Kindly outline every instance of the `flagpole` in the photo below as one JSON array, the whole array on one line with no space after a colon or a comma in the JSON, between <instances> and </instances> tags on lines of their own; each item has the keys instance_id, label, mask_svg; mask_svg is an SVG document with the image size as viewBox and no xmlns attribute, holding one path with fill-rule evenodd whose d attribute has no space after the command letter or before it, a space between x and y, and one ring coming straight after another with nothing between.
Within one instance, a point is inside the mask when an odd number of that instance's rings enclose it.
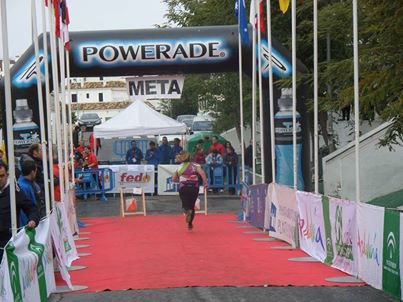
<instances>
[{"instance_id":1,"label":"flagpole","mask_svg":"<svg viewBox=\"0 0 403 302\"><path fill-rule=\"evenodd\" d=\"M242 65L242 47L241 32L240 25L241 19L240 6L240 2L238 2L239 11L238 16L238 29L239 31L238 36L239 58L239 85L240 107L240 122L241 140L240 138L241 144L241 157L242 177L242 181L245 181L245 160L244 139L244 127L243 96ZM242 1L244 0L240 0L238 1Z\"/></svg>"},{"instance_id":2,"label":"flagpole","mask_svg":"<svg viewBox=\"0 0 403 302\"><path fill-rule=\"evenodd\" d=\"M49 20L51 36L51 45L52 67L52 73L54 92L55 116L55 123L57 146L58 159L59 177L59 181L60 197L64 196L64 178L62 161L63 159L62 154L61 143L61 127L60 118L59 95L59 85L57 55L57 48L56 43L54 7L52 1L48 5L52 7L49 10Z\"/></svg>"},{"instance_id":3,"label":"flagpole","mask_svg":"<svg viewBox=\"0 0 403 302\"><path fill-rule=\"evenodd\" d=\"M356 187L356 202L360 202L360 173L359 168L360 170L359 155L359 137L360 133L359 114L359 63L358 61L359 57L358 50L358 15L357 0L353 0L353 37L354 59L354 104L355 118L354 116L355 122L355 165Z\"/></svg>"},{"instance_id":4,"label":"flagpole","mask_svg":"<svg viewBox=\"0 0 403 302\"><path fill-rule=\"evenodd\" d=\"M51 118L50 101L50 91L49 70L49 66L48 62L49 58L48 53L48 42L46 26L46 13L44 1L41 1L42 19L43 44L44 54L45 76L45 83L46 101L47 123L47 130L48 134L47 138L48 148L49 161L50 183L50 198L53 209L54 206L54 184L53 161L53 149L52 126Z\"/></svg>"},{"instance_id":5,"label":"flagpole","mask_svg":"<svg viewBox=\"0 0 403 302\"><path fill-rule=\"evenodd\" d=\"M12 111L12 102L11 89L10 68L8 42L7 15L6 0L1 0L1 15L2 41L3 51L4 73L4 80L6 116L7 138L7 145L9 169L10 202L11 220L11 229L13 237L17 232L17 218L16 199L16 195L15 170L14 147L13 127L12 120L13 122Z\"/></svg>"},{"instance_id":6,"label":"flagpole","mask_svg":"<svg viewBox=\"0 0 403 302\"><path fill-rule=\"evenodd\" d=\"M258 62L259 84L259 108L260 130L260 137L261 165L261 169L262 183L265 183L265 169L264 146L264 136L263 129L264 121L263 108L262 77L262 73L261 60L262 54L261 47L262 49L261 40L261 30L260 26L261 22L260 9L260 4L259 2L258 20L258 24L259 28L258 33Z\"/></svg>"},{"instance_id":7,"label":"flagpole","mask_svg":"<svg viewBox=\"0 0 403 302\"><path fill-rule=\"evenodd\" d=\"M273 80L272 57L272 42L271 19L271 5L270 0L266 0L267 20L267 34L269 54L269 91L270 113L270 129L271 138L270 136L271 142L271 156L272 178L272 182L274 183L276 182L275 175L276 171L275 162L275 138L274 115L274 107L273 84Z\"/></svg>"},{"instance_id":8,"label":"flagpole","mask_svg":"<svg viewBox=\"0 0 403 302\"><path fill-rule=\"evenodd\" d=\"M292 114L293 144L293 183L294 189L297 189L297 150L296 146L297 142L296 127L296 87L297 83L296 70L296 0L291 0L292 6L292 98L293 102L292 103Z\"/></svg>"},{"instance_id":9,"label":"flagpole","mask_svg":"<svg viewBox=\"0 0 403 302\"><path fill-rule=\"evenodd\" d=\"M319 146L318 127L318 40L317 31L318 25L317 4L318 0L313 0L313 9L314 37L314 94L314 169L315 189L315 193L318 194L319 192L319 176L318 169L319 157L318 150Z\"/></svg>"},{"instance_id":10,"label":"flagpole","mask_svg":"<svg viewBox=\"0 0 403 302\"><path fill-rule=\"evenodd\" d=\"M69 50L65 50L66 55L67 87L68 108L69 136L70 134L70 153L71 169L72 183L75 184L75 180L74 161L74 150L73 141L72 120L72 116L71 97L70 76L70 61Z\"/></svg>"},{"instance_id":11,"label":"flagpole","mask_svg":"<svg viewBox=\"0 0 403 302\"><path fill-rule=\"evenodd\" d=\"M252 54L252 144L253 162L252 166L253 176L253 183L255 186L256 182L256 31L255 24L252 24L253 31ZM254 4L255 6L255 4L254 0L252 0Z\"/></svg>"},{"instance_id":12,"label":"flagpole","mask_svg":"<svg viewBox=\"0 0 403 302\"><path fill-rule=\"evenodd\" d=\"M49 215L50 213L50 206L49 187L48 166L48 162L46 148L45 124L44 121L45 118L44 113L43 102L42 79L42 75L41 73L39 56L40 56L39 50L39 46L37 28L37 16L36 5L35 0L31 0L31 14L33 38L35 55L36 70L38 99L39 114L40 122L41 149L42 148L44 183L45 196L46 214Z\"/></svg>"},{"instance_id":13,"label":"flagpole","mask_svg":"<svg viewBox=\"0 0 403 302\"><path fill-rule=\"evenodd\" d=\"M64 164L65 170L64 168L65 182L65 192L69 192L69 182L68 159L68 131L67 127L66 104L66 96L65 85L66 87L65 67L64 36L62 33L59 40L59 49L60 71L61 79L60 84L61 82L62 108L62 114L63 136L64 158Z\"/></svg>"}]
</instances>

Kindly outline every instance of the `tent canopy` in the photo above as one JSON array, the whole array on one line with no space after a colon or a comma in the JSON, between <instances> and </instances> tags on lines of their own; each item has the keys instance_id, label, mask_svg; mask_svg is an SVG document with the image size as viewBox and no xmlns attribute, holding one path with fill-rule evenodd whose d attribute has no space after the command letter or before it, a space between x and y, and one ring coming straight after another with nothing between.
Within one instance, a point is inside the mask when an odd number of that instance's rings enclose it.
<instances>
[{"instance_id":1,"label":"tent canopy","mask_svg":"<svg viewBox=\"0 0 403 302\"><path fill-rule=\"evenodd\" d=\"M94 137L99 138L107 138L126 137L151 135L170 134L178 134L185 133L187 128L185 124L180 123L175 120L156 111L141 101L137 100L123 111L111 119L99 125L94 127Z\"/></svg>"}]
</instances>

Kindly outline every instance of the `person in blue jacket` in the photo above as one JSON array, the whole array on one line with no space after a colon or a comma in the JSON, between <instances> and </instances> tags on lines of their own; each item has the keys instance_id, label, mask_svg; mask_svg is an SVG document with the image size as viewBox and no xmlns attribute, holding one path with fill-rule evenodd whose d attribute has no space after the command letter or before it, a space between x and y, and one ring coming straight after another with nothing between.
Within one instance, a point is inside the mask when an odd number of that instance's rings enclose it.
<instances>
[{"instance_id":1,"label":"person in blue jacket","mask_svg":"<svg viewBox=\"0 0 403 302\"><path fill-rule=\"evenodd\" d=\"M183 149L180 145L180 140L179 138L175 138L174 140L174 144L172 148L172 163L175 164L176 162L176 157L179 153L183 151Z\"/></svg>"},{"instance_id":2,"label":"person in blue jacket","mask_svg":"<svg viewBox=\"0 0 403 302\"><path fill-rule=\"evenodd\" d=\"M21 165L21 174L18 179L18 184L20 188L25 195L32 203L32 204L36 206L39 212L39 202L38 198L39 194L38 193L40 190L39 185L35 181L36 176L37 172L37 167L34 161L24 161ZM19 225L24 226L28 223L28 219L24 212L20 210L19 217Z\"/></svg>"},{"instance_id":3,"label":"person in blue jacket","mask_svg":"<svg viewBox=\"0 0 403 302\"><path fill-rule=\"evenodd\" d=\"M151 148L146 151L145 161L146 159L147 163L148 164L156 166L159 164L160 158L159 150L156 146L155 142L151 141L149 144L150 147Z\"/></svg>"},{"instance_id":4,"label":"person in blue jacket","mask_svg":"<svg viewBox=\"0 0 403 302\"><path fill-rule=\"evenodd\" d=\"M131 141L132 148L127 151L126 156L126 160L127 164L133 164L140 165L143 158L143 154L141 150L136 146L136 141L134 140Z\"/></svg>"},{"instance_id":5,"label":"person in blue jacket","mask_svg":"<svg viewBox=\"0 0 403 302\"><path fill-rule=\"evenodd\" d=\"M166 165L170 164L170 161L172 157L172 150L168 143L167 137L164 136L162 139L162 143L159 147L160 162L158 163Z\"/></svg>"}]
</instances>

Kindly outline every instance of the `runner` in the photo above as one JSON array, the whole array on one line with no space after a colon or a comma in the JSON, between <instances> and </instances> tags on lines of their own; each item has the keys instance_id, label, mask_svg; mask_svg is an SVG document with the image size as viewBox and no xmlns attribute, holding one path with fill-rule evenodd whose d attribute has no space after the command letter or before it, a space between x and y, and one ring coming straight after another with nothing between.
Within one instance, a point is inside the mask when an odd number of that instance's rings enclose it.
<instances>
[{"instance_id":1,"label":"runner","mask_svg":"<svg viewBox=\"0 0 403 302\"><path fill-rule=\"evenodd\" d=\"M207 189L208 184L206 176L204 172L199 165L194 163L190 162L190 153L188 152L182 151L177 157L181 163L173 178L174 181L179 182L179 195L181 199L182 203L182 207L186 215L186 221L188 225L188 229L192 231L193 225L193 221L195 213L194 207L199 193L199 189L198 174L202 177L204 187Z\"/></svg>"}]
</instances>

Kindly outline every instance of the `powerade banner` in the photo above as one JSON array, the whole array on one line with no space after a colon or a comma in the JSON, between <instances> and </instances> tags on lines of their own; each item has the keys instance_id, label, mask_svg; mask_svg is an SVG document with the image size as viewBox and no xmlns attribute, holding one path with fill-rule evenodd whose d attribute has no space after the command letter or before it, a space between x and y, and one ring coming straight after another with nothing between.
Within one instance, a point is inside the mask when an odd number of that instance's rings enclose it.
<instances>
[{"instance_id":1,"label":"powerade banner","mask_svg":"<svg viewBox=\"0 0 403 302\"><path fill-rule=\"evenodd\" d=\"M251 224L257 227L262 228L264 227L265 215L265 211L266 201L268 186L267 184L261 184L257 185L253 185L249 187L250 205L248 218Z\"/></svg>"},{"instance_id":2,"label":"powerade banner","mask_svg":"<svg viewBox=\"0 0 403 302\"><path fill-rule=\"evenodd\" d=\"M26 302L45 302L51 293L55 291L55 283L51 241L49 240L50 232L50 221L48 217L45 220L41 221L37 228L32 230L27 228L23 229L12 238L6 246L1 265L0 297L2 301Z\"/></svg>"},{"instance_id":3,"label":"powerade banner","mask_svg":"<svg viewBox=\"0 0 403 302\"><path fill-rule=\"evenodd\" d=\"M270 216L269 235L289 243L292 247L297 247L298 241L298 208L296 200L296 191L288 187L275 184L271 184L272 188L271 207L270 211L265 210Z\"/></svg>"}]
</instances>

